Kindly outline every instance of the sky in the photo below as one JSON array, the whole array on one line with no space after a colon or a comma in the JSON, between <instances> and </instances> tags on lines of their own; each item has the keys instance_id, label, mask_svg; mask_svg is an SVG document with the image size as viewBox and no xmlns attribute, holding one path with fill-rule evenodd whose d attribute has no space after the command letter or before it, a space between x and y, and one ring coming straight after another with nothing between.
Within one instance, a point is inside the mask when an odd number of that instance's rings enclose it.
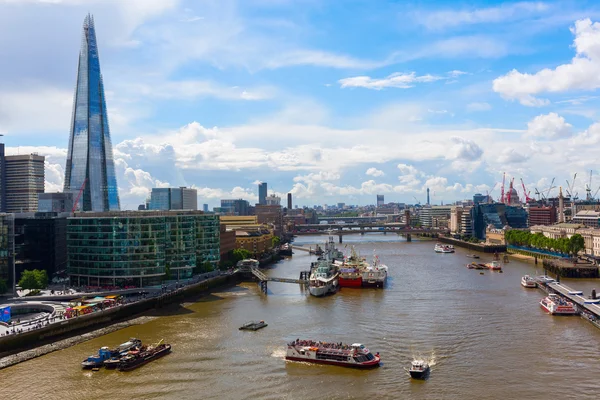
<instances>
[{"instance_id":1,"label":"sky","mask_svg":"<svg viewBox=\"0 0 600 400\"><path fill-rule=\"evenodd\" d=\"M122 209L134 209L146 199L152 187L185 186L197 188L199 204L218 206L221 198L244 198L255 204L260 180L268 183L269 192L283 197L291 191L296 205L349 204L375 204L377 194L384 194L386 202L424 203L428 186L433 204L445 204L481 193L498 198L504 173L523 197L521 178L533 198L536 191L558 195L551 185L565 187L577 172L573 193L584 199L592 170L591 195L600 187L597 147L600 143L600 3L593 1L539 2L340 0L0 0L0 130L10 155L36 152L46 156L46 192L62 190L82 25L88 12L94 15Z\"/></svg>"}]
</instances>

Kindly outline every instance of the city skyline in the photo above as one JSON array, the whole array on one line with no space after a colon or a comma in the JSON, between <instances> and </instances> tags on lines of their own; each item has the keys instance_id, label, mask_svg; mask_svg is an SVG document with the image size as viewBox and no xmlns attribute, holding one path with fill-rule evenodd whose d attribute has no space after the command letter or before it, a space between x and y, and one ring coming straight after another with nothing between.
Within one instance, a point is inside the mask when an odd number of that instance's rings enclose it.
<instances>
[{"instance_id":1,"label":"city skyline","mask_svg":"<svg viewBox=\"0 0 600 400\"><path fill-rule=\"evenodd\" d=\"M74 206L83 211L116 211L120 209L119 195L114 166L112 144L110 134L103 81L100 66L98 49L93 16L89 14L84 18L75 92L73 99L73 107L71 129L65 171L64 191L76 193L78 202Z\"/></svg>"},{"instance_id":2,"label":"city skyline","mask_svg":"<svg viewBox=\"0 0 600 400\"><path fill-rule=\"evenodd\" d=\"M575 191L583 198L590 168L593 172L592 192L600 185L593 145L600 142L600 127L597 123L597 48L600 44L600 9L594 2L476 2L471 7L461 6L358 2L343 8L330 3L300 2L226 1L216 4L173 1L92 2L83 5L73 1L0 3L0 35L22 37L18 46L0 43L0 51L14 62L0 68L0 133L4 134L8 154L37 152L46 157L46 192L63 189L68 144L67 140L73 95L74 57L81 21L88 11L96 15L105 78L111 82L106 94L114 143L116 172L123 209L134 209L146 199L152 187L192 187L198 189L199 203L218 207L220 199L241 198L258 203L257 181L268 181L270 192L284 198L289 191L299 206L327 203L373 204L376 194L385 195L386 202L425 203L427 186L431 188L431 204L449 203L489 191L497 200L503 171L518 182L521 176L531 193L548 188L554 176L558 187L578 173ZM34 61L41 56L50 61L49 67Z\"/></svg>"}]
</instances>

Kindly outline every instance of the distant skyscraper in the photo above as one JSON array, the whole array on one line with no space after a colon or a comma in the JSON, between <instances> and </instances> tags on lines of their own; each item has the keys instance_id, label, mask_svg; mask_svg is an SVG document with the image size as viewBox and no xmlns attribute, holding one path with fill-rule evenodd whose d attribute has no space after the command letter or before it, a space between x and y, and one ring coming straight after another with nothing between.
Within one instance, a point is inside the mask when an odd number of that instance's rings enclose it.
<instances>
[{"instance_id":1,"label":"distant skyscraper","mask_svg":"<svg viewBox=\"0 0 600 400\"><path fill-rule=\"evenodd\" d=\"M93 16L88 14L84 20L76 89L74 97L70 139L66 164L64 191L78 193L83 186L83 191L78 204L78 209L85 211L106 211L119 210L120 206L107 113L103 83L100 68Z\"/></svg>"},{"instance_id":2,"label":"distant skyscraper","mask_svg":"<svg viewBox=\"0 0 600 400\"><path fill-rule=\"evenodd\" d=\"M292 208L292 193L288 193L287 196L287 206L288 210L291 210Z\"/></svg>"},{"instance_id":3,"label":"distant skyscraper","mask_svg":"<svg viewBox=\"0 0 600 400\"><path fill-rule=\"evenodd\" d=\"M377 195L377 207L383 206L385 203L384 199L384 195Z\"/></svg>"},{"instance_id":4,"label":"distant skyscraper","mask_svg":"<svg viewBox=\"0 0 600 400\"><path fill-rule=\"evenodd\" d=\"M209 211L209 207L208 204L204 203L206 204L203 204L203 212L207 212Z\"/></svg>"},{"instance_id":5,"label":"distant skyscraper","mask_svg":"<svg viewBox=\"0 0 600 400\"><path fill-rule=\"evenodd\" d=\"M6 180L5 159L5 148L4 143L0 143L0 212L6 212Z\"/></svg>"},{"instance_id":6,"label":"distant skyscraper","mask_svg":"<svg viewBox=\"0 0 600 400\"><path fill-rule=\"evenodd\" d=\"M431 189L427 188L427 203L425 204L430 205L430 190Z\"/></svg>"},{"instance_id":7,"label":"distant skyscraper","mask_svg":"<svg viewBox=\"0 0 600 400\"><path fill-rule=\"evenodd\" d=\"M258 204L264 205L266 204L267 192L267 184L266 182L262 182L258 184L259 194L259 202Z\"/></svg>"},{"instance_id":8,"label":"distant skyscraper","mask_svg":"<svg viewBox=\"0 0 600 400\"><path fill-rule=\"evenodd\" d=\"M184 187L178 188L153 188L151 192L149 207L149 210L197 210L197 191L198 190Z\"/></svg>"},{"instance_id":9,"label":"distant skyscraper","mask_svg":"<svg viewBox=\"0 0 600 400\"><path fill-rule=\"evenodd\" d=\"M2 183L5 187L6 193L6 212L12 213L27 212L38 212L38 198L39 194L44 193L44 165L45 157L35 154L5 156L5 181Z\"/></svg>"}]
</instances>

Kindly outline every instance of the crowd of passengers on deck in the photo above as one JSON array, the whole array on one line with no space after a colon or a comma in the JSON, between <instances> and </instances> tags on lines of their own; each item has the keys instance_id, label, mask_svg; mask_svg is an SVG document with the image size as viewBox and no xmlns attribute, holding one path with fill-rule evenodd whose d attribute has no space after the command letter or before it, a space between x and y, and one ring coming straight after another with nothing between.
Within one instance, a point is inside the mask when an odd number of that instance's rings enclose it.
<instances>
[{"instance_id":1,"label":"crowd of passengers on deck","mask_svg":"<svg viewBox=\"0 0 600 400\"><path fill-rule=\"evenodd\" d=\"M331 349L336 349L345 350L352 349L352 346L345 344L341 342L337 343L333 343L317 341L296 339L294 342L290 343L290 346L304 346L324 348Z\"/></svg>"}]
</instances>

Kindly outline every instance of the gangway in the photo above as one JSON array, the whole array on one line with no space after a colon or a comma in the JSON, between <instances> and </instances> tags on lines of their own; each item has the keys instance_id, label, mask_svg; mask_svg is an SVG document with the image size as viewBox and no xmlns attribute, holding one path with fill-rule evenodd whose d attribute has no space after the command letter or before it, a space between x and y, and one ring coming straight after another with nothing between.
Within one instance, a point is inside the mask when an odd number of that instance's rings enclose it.
<instances>
[{"instance_id":1,"label":"gangway","mask_svg":"<svg viewBox=\"0 0 600 400\"><path fill-rule=\"evenodd\" d=\"M259 284L260 288L263 293L267 294L267 282L272 281L270 282L292 283L297 284L304 285L308 284L309 271L300 271L300 279L272 277L266 275L257 268L251 268L249 272L255 277L259 280Z\"/></svg>"}]
</instances>

